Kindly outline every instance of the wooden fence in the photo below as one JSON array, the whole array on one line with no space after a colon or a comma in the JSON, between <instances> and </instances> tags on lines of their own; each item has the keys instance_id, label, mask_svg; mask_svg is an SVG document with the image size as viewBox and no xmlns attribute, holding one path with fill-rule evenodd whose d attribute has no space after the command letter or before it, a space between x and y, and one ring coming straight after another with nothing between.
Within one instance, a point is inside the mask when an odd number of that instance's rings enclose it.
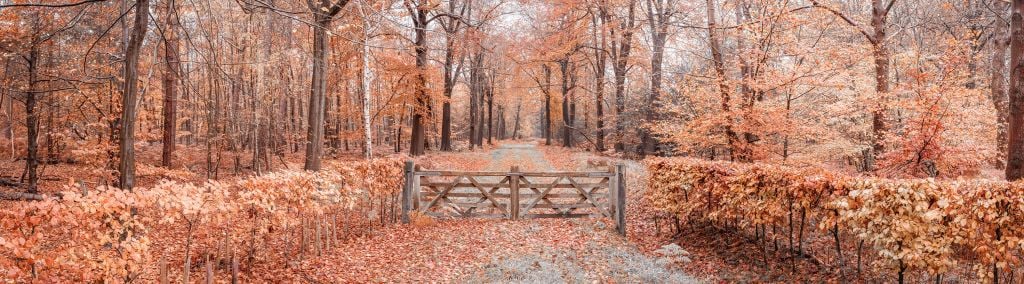
<instances>
[{"instance_id":1,"label":"wooden fence","mask_svg":"<svg viewBox=\"0 0 1024 284\"><path fill-rule=\"evenodd\" d=\"M498 218L511 219L601 217L614 219L619 234L625 235L625 194L624 165L611 166L608 171L578 172L522 172L515 166L507 172L423 170L411 161L405 163L405 182L402 194L402 222L408 222L411 210L437 218Z\"/></svg>"}]
</instances>

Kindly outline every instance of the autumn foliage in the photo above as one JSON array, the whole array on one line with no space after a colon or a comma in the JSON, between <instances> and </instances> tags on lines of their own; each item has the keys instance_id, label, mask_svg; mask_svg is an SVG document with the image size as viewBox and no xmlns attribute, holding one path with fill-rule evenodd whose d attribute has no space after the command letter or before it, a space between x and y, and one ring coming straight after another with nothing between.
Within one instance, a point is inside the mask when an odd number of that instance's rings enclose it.
<instances>
[{"instance_id":1,"label":"autumn foliage","mask_svg":"<svg viewBox=\"0 0 1024 284\"><path fill-rule=\"evenodd\" d=\"M86 282L101 280L125 281L155 278L145 273L154 271L165 256L184 254L184 265L190 268L204 258L225 261L238 257L249 264L269 261L283 255L287 260L308 253L318 254L340 237L337 214L341 212L359 212L348 220L362 216L366 222L393 222L402 178L400 159L378 159L331 165L319 172L284 171L228 182L210 181L200 184L163 181L149 188L136 188L132 191L104 187L87 191L70 185L57 197L49 197L42 201L9 203L0 212L0 276L13 281ZM184 247L153 241L157 237L185 243ZM180 273L182 266L174 265L169 269Z\"/></svg>"},{"instance_id":2,"label":"autumn foliage","mask_svg":"<svg viewBox=\"0 0 1024 284\"><path fill-rule=\"evenodd\" d=\"M792 247L794 234L798 240L793 249L797 254L816 253L804 252L805 226L810 225L808 236L817 226L817 232L832 239L842 268L842 254L852 256L854 252L843 251L849 242L862 242L878 256L873 265L883 271L894 271L902 281L905 273L923 272L929 275L941 275L962 264L973 266L979 278L988 282L1001 269L1020 264L1024 232L1024 183L980 180L939 181L932 179L887 179L854 177L832 173L821 169L802 169L757 163L747 164L698 160L686 158L647 159L650 192L649 199L657 208L672 213L683 222L733 225L738 230L754 228L755 234L767 235L768 229L780 228L779 234L787 234Z\"/></svg>"}]
</instances>

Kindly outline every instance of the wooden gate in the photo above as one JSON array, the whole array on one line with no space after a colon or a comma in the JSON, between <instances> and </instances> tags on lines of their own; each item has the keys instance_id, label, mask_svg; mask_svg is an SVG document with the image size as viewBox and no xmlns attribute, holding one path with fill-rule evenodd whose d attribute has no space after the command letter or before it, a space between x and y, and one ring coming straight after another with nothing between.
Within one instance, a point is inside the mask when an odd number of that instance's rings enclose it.
<instances>
[{"instance_id":1,"label":"wooden gate","mask_svg":"<svg viewBox=\"0 0 1024 284\"><path fill-rule=\"evenodd\" d=\"M516 166L507 172L423 170L411 161L405 163L405 182L402 195L403 222L409 222L409 212L414 211L437 218L502 218L509 219L603 217L613 219L620 234L625 235L625 193L624 166L620 164L603 171L583 172L521 172Z\"/></svg>"}]
</instances>

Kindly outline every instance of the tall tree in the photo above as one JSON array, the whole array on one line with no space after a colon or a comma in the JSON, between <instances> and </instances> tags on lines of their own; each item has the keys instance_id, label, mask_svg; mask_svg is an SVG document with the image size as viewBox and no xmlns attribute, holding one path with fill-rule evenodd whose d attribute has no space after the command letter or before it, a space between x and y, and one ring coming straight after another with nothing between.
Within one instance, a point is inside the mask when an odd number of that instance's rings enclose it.
<instances>
[{"instance_id":1,"label":"tall tree","mask_svg":"<svg viewBox=\"0 0 1024 284\"><path fill-rule=\"evenodd\" d=\"M730 156L732 160L736 160L737 149L739 141L738 136L733 129L733 121L730 117L731 108L730 104L731 96L731 91L727 82L724 60L718 36L717 18L714 0L706 0L706 7L708 39L712 62L716 78L715 78L720 96L722 112L727 116L727 120L723 126L725 130L730 150Z\"/></svg>"},{"instance_id":2,"label":"tall tree","mask_svg":"<svg viewBox=\"0 0 1024 284\"><path fill-rule=\"evenodd\" d=\"M652 51L650 57L651 69L650 92L646 102L645 119L648 123L652 122L656 119L656 115L662 90L662 69L665 46L667 42L669 23L675 12L674 0L647 0L648 25L651 32L651 45ZM655 149L655 140L647 129L641 128L641 154L652 153Z\"/></svg>"},{"instance_id":3,"label":"tall tree","mask_svg":"<svg viewBox=\"0 0 1024 284\"><path fill-rule=\"evenodd\" d=\"M1009 81L1009 100L1008 125L1007 162L1005 170L1005 176L1007 180L1013 181L1024 178L1024 57L1024 18L1024 0L1013 0L1010 27L1011 32L1010 45L1010 65L1011 71Z\"/></svg>"},{"instance_id":4,"label":"tall tree","mask_svg":"<svg viewBox=\"0 0 1024 284\"><path fill-rule=\"evenodd\" d=\"M372 71L370 65L370 21L364 9L369 8L365 4L366 0L361 0L359 10L363 26L362 50L361 55L362 60L360 76L360 91L362 95L362 112L364 136L364 154L367 159L372 158L373 154L372 126L371 117L371 83Z\"/></svg>"},{"instance_id":5,"label":"tall tree","mask_svg":"<svg viewBox=\"0 0 1024 284\"><path fill-rule=\"evenodd\" d=\"M307 6L313 14L314 21L312 25L313 35L313 50L310 95L309 102L307 139L304 170L317 171L321 168L322 149L326 110L326 58L328 43L327 31L334 17L347 4L348 0L338 0L333 3L329 0L307 0Z\"/></svg>"},{"instance_id":6,"label":"tall tree","mask_svg":"<svg viewBox=\"0 0 1024 284\"><path fill-rule=\"evenodd\" d=\"M451 103L452 95L458 76L462 71L465 53L456 51L456 42L459 41L458 32L463 28L463 21L453 18L444 18L439 21L445 33L445 50L443 66L443 90L445 98L442 107L442 118L440 150L445 151L452 151L452 122ZM457 6L458 0L448 1L448 13L463 17L472 11L469 1L460 6Z\"/></svg>"},{"instance_id":7,"label":"tall tree","mask_svg":"<svg viewBox=\"0 0 1024 284\"><path fill-rule=\"evenodd\" d=\"M177 36L178 25L176 4L176 0L166 0L163 37L164 37L164 56L166 67L163 76L164 101L163 110L163 138L162 161L163 166L167 167L171 167L173 163L173 159L176 143L176 137L177 95L180 65L179 59L179 44Z\"/></svg>"},{"instance_id":8,"label":"tall tree","mask_svg":"<svg viewBox=\"0 0 1024 284\"><path fill-rule=\"evenodd\" d=\"M601 6L602 8L600 12L607 22L619 22L618 28L612 28L610 32L613 39L613 47L612 58L614 62L613 69L615 80L616 133L618 138L615 144L615 150L620 152L625 150L624 138L625 128L625 86L627 74L630 68L629 63L629 57L631 53L633 37L635 26L635 12L636 0L629 0L627 12L626 16L616 21L612 20L613 15L608 11L609 7L606 4Z\"/></svg>"},{"instance_id":9,"label":"tall tree","mask_svg":"<svg viewBox=\"0 0 1024 284\"><path fill-rule=\"evenodd\" d=\"M1007 154L1007 100L1006 77L1007 79L1006 52L1009 45L1010 37L1007 31L1009 22L1005 20L1006 11L1009 6L997 0L994 4L995 16L992 40L992 48L993 50L991 63L990 92L990 98L996 111L996 117L997 137L996 141L997 159L998 166L1005 166L1004 162Z\"/></svg>"},{"instance_id":10,"label":"tall tree","mask_svg":"<svg viewBox=\"0 0 1024 284\"><path fill-rule=\"evenodd\" d=\"M596 47L593 50L595 59L593 68L594 72L595 113L596 117L595 136L595 151L601 152L605 151L604 126L605 121L604 114L604 108L605 78L607 59L607 34L604 25L606 24L598 12L591 12L592 32L592 38Z\"/></svg>"},{"instance_id":11,"label":"tall tree","mask_svg":"<svg viewBox=\"0 0 1024 284\"><path fill-rule=\"evenodd\" d=\"M427 39L427 30L430 20L428 16L431 4L426 1L417 1L407 0L403 2L409 12L413 22L415 37L414 41L416 73L415 76L415 89L414 91L415 103L413 107L412 122L411 145L409 150L411 156L418 156L425 153L426 139L425 135L426 115L430 113L430 99L427 88L427 77L426 77L428 58Z\"/></svg>"},{"instance_id":12,"label":"tall tree","mask_svg":"<svg viewBox=\"0 0 1024 284\"><path fill-rule=\"evenodd\" d=\"M822 4L816 0L811 0L813 6L824 9L835 15L857 30L871 45L874 65L875 88L878 104L872 107L871 114L872 132L871 151L867 160L869 162L866 168L870 169L874 167L874 159L884 151L884 140L887 129L885 124L886 98L890 90L889 81L890 55L887 42L887 29L888 15L897 0L871 0L871 31L863 28L846 15L838 10Z\"/></svg>"},{"instance_id":13,"label":"tall tree","mask_svg":"<svg viewBox=\"0 0 1024 284\"><path fill-rule=\"evenodd\" d=\"M138 65L142 44L148 29L149 19L149 0L138 0L135 5L135 16L129 40L125 50L125 60L123 73L122 98L123 107L121 117L119 144L119 186L125 190L132 190L134 185L135 169L134 137L137 106L138 80Z\"/></svg>"}]
</instances>

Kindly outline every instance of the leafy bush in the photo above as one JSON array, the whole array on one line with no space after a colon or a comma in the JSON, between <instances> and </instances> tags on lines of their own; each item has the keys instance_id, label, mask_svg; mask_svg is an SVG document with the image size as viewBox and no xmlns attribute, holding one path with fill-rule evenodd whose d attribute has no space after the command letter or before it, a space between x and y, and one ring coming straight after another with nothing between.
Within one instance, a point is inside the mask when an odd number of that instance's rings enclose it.
<instances>
[{"instance_id":1,"label":"leafy bush","mask_svg":"<svg viewBox=\"0 0 1024 284\"><path fill-rule=\"evenodd\" d=\"M739 228L753 228L764 237L767 226L783 228L787 227L792 248L794 231L799 230L797 247L790 250L802 254L804 224L817 224L821 231L831 233L838 243L841 229L870 245L882 259L876 264L896 270L901 280L907 269L921 269L935 276L949 271L960 261L973 262L980 278L989 281L998 276L998 270L1020 263L1024 233L1024 183L980 180L938 181L931 179L883 179L845 176L818 169L801 169L756 163L748 164L708 161L685 158L658 158L645 161L650 174L648 198L656 208L676 215L681 220L735 225ZM956 253L959 247L974 253L962 254ZM841 246L836 244L837 254L842 254Z\"/></svg>"}]
</instances>

